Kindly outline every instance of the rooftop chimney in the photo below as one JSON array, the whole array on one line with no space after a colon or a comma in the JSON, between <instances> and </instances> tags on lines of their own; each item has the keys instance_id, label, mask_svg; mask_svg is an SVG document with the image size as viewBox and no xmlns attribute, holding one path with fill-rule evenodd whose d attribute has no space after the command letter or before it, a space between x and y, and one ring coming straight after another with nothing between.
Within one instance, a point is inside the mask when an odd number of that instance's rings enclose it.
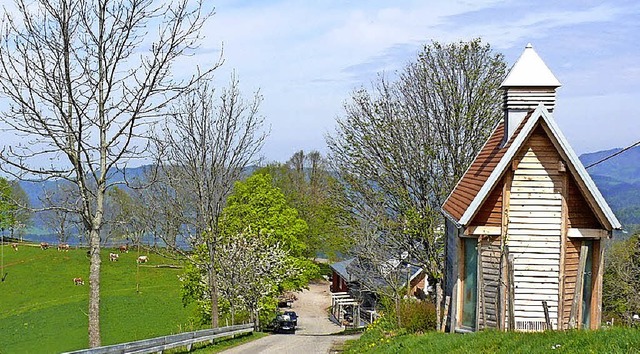
<instances>
[{"instance_id":1,"label":"rooftop chimney","mask_svg":"<svg viewBox=\"0 0 640 354\"><path fill-rule=\"evenodd\" d=\"M504 91L504 102L505 142L509 140L528 112L534 109L541 103L552 113L555 105L555 90L562 85L534 50L531 44L528 44L521 55L511 69L501 86Z\"/></svg>"}]
</instances>

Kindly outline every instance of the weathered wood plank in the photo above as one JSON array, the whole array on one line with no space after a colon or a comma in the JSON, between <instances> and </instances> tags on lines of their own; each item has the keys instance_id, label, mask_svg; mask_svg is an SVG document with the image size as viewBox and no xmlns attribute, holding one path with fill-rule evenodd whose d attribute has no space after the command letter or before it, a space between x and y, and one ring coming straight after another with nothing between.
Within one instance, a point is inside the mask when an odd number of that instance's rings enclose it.
<instances>
[{"instance_id":1,"label":"weathered wood plank","mask_svg":"<svg viewBox=\"0 0 640 354\"><path fill-rule=\"evenodd\" d=\"M533 271L545 273L546 272L558 272L560 267L559 268L559 264L546 264L542 265L526 264L521 264L517 262L515 264L516 270L523 271Z\"/></svg>"},{"instance_id":2,"label":"weathered wood plank","mask_svg":"<svg viewBox=\"0 0 640 354\"><path fill-rule=\"evenodd\" d=\"M525 247L552 249L558 249L559 251L560 245L556 242L550 242L538 241L534 239L528 241L514 240L510 239L509 241L509 245L515 247Z\"/></svg>"},{"instance_id":3,"label":"weathered wood plank","mask_svg":"<svg viewBox=\"0 0 640 354\"><path fill-rule=\"evenodd\" d=\"M581 247L580 258L576 282L576 290L572 304L570 313L569 324L570 329L578 328L580 324L580 312L582 300L583 280L588 252L588 247L583 243Z\"/></svg>"},{"instance_id":4,"label":"weathered wood plank","mask_svg":"<svg viewBox=\"0 0 640 354\"><path fill-rule=\"evenodd\" d=\"M569 228L567 232L568 237L578 238L582 237L593 238L603 238L608 237L608 233L606 230L598 229L576 228Z\"/></svg>"},{"instance_id":5,"label":"weathered wood plank","mask_svg":"<svg viewBox=\"0 0 640 354\"><path fill-rule=\"evenodd\" d=\"M560 200L561 198L559 194L555 193L545 193L525 192L521 192L519 193L512 193L512 201L516 201L516 204L518 199L527 199L532 200L530 199L539 200Z\"/></svg>"},{"instance_id":6,"label":"weathered wood plank","mask_svg":"<svg viewBox=\"0 0 640 354\"><path fill-rule=\"evenodd\" d=\"M533 234L538 235L556 235L560 238L560 232L559 228L551 230L543 229L530 229L532 228L526 229L512 229L510 228L508 232L509 235L529 235Z\"/></svg>"},{"instance_id":7,"label":"weathered wood plank","mask_svg":"<svg viewBox=\"0 0 640 354\"><path fill-rule=\"evenodd\" d=\"M551 217L542 217L535 215L525 216L522 217L518 216L510 215L509 220L514 226L521 225L530 225L549 224L555 226L556 228L560 228L561 220L558 216L557 218Z\"/></svg>"},{"instance_id":8,"label":"weathered wood plank","mask_svg":"<svg viewBox=\"0 0 640 354\"><path fill-rule=\"evenodd\" d=\"M551 284L558 284L558 279L540 277L522 276L518 278L520 284L520 282L527 283L525 282L544 284L544 283Z\"/></svg>"},{"instance_id":9,"label":"weathered wood plank","mask_svg":"<svg viewBox=\"0 0 640 354\"><path fill-rule=\"evenodd\" d=\"M512 210L510 213L510 217L515 218L561 218L561 212L557 210L550 211L544 210L532 210L531 208L527 208L520 211Z\"/></svg>"},{"instance_id":10,"label":"weathered wood plank","mask_svg":"<svg viewBox=\"0 0 640 354\"><path fill-rule=\"evenodd\" d=\"M557 287L541 287L537 286L531 287L516 286L515 290L516 294L526 295L527 294L538 294L553 295L557 297L558 294Z\"/></svg>"},{"instance_id":11,"label":"weathered wood plank","mask_svg":"<svg viewBox=\"0 0 640 354\"><path fill-rule=\"evenodd\" d=\"M465 234L468 235L494 235L496 236L501 234L501 228L498 226L470 226L465 230Z\"/></svg>"},{"instance_id":12,"label":"weathered wood plank","mask_svg":"<svg viewBox=\"0 0 640 354\"><path fill-rule=\"evenodd\" d=\"M512 200L513 204L511 210L519 211L520 210L531 210L531 206L536 206L535 210L542 211L549 211L547 210L555 211L559 211L561 208L561 199L554 199L538 200L525 198L523 199Z\"/></svg>"},{"instance_id":13,"label":"weathered wood plank","mask_svg":"<svg viewBox=\"0 0 640 354\"><path fill-rule=\"evenodd\" d=\"M515 235L510 235L509 239L510 243L511 241L524 242L556 242L560 241L558 236L550 235L521 235L517 234Z\"/></svg>"}]
</instances>

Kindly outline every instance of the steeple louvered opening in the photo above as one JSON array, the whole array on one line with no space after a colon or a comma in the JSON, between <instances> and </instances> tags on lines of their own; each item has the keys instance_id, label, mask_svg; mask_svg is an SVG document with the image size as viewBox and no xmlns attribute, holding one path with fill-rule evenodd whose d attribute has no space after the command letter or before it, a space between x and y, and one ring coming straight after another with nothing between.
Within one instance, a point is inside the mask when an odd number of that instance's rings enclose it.
<instances>
[{"instance_id":1,"label":"steeple louvered opening","mask_svg":"<svg viewBox=\"0 0 640 354\"><path fill-rule=\"evenodd\" d=\"M504 90L503 101L503 108L505 116L505 133L504 142L508 141L518 126L529 111L535 109L538 105L543 104L548 111L552 112L555 107L556 97L555 90L562 85L534 50L531 44L528 44L525 49L508 74L500 87Z\"/></svg>"}]
</instances>

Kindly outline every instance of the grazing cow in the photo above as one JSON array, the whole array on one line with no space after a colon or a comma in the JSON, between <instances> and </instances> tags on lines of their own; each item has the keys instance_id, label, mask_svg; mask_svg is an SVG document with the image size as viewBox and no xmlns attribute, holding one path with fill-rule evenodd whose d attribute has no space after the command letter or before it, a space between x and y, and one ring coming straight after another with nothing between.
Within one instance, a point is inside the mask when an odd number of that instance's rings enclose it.
<instances>
[{"instance_id":1,"label":"grazing cow","mask_svg":"<svg viewBox=\"0 0 640 354\"><path fill-rule=\"evenodd\" d=\"M44 250L48 249L49 248L49 244L46 242L41 242L40 245L41 249Z\"/></svg>"},{"instance_id":2,"label":"grazing cow","mask_svg":"<svg viewBox=\"0 0 640 354\"><path fill-rule=\"evenodd\" d=\"M129 249L128 245L122 245L118 247L120 248L119 249L120 253L128 253L128 249Z\"/></svg>"},{"instance_id":3,"label":"grazing cow","mask_svg":"<svg viewBox=\"0 0 640 354\"><path fill-rule=\"evenodd\" d=\"M139 256L137 259L137 263L146 263L148 260L148 256Z\"/></svg>"},{"instance_id":4,"label":"grazing cow","mask_svg":"<svg viewBox=\"0 0 640 354\"><path fill-rule=\"evenodd\" d=\"M118 261L119 255L115 253L109 253L109 260L112 261Z\"/></svg>"},{"instance_id":5,"label":"grazing cow","mask_svg":"<svg viewBox=\"0 0 640 354\"><path fill-rule=\"evenodd\" d=\"M64 243L62 243L57 245L57 250L60 251L69 251L70 248L68 244Z\"/></svg>"},{"instance_id":6,"label":"grazing cow","mask_svg":"<svg viewBox=\"0 0 640 354\"><path fill-rule=\"evenodd\" d=\"M74 278L73 277L73 281L75 285L84 285L84 282L82 278L78 277Z\"/></svg>"},{"instance_id":7,"label":"grazing cow","mask_svg":"<svg viewBox=\"0 0 640 354\"><path fill-rule=\"evenodd\" d=\"M18 244L16 243L11 243L11 247L16 251L18 251Z\"/></svg>"}]
</instances>

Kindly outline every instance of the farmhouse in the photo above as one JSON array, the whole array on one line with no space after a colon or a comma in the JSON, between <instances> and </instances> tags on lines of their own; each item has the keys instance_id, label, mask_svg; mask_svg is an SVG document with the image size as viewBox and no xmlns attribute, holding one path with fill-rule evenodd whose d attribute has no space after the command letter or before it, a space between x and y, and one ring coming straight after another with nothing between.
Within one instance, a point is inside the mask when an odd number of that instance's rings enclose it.
<instances>
[{"instance_id":1,"label":"farmhouse","mask_svg":"<svg viewBox=\"0 0 640 354\"><path fill-rule=\"evenodd\" d=\"M445 293L450 299L447 325L450 331L473 331L486 328L538 331L546 329L598 328L601 320L602 286L604 239L611 237L612 230L620 228L620 224L554 121L555 92L560 83L529 44L528 44L500 87L504 90L504 120L498 124L473 162L445 202L442 208L446 221L446 275Z\"/></svg>"},{"instance_id":2,"label":"farmhouse","mask_svg":"<svg viewBox=\"0 0 640 354\"><path fill-rule=\"evenodd\" d=\"M365 265L356 258L351 258L330 265L332 272L330 288L332 300L331 312L334 319L339 322L344 319L346 313L356 318L360 317L368 322L372 322L378 303L378 296L375 292L375 288L389 285L380 277L372 274L376 273L370 269L370 264ZM400 260L391 257L382 267L388 266L388 272L396 272L398 282L397 286L405 289L407 297L415 297L424 300L428 286L425 273L422 268L404 263ZM360 321L354 321L355 325L359 327Z\"/></svg>"}]
</instances>

